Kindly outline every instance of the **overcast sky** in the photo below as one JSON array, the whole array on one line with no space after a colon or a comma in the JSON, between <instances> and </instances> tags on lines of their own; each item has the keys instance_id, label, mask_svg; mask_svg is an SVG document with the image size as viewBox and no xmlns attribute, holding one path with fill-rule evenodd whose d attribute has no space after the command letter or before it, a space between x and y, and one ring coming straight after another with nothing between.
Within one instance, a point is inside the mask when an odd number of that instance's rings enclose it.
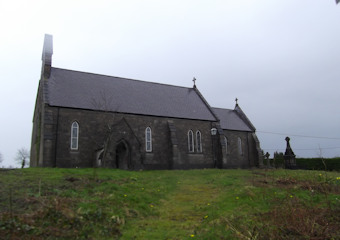
<instances>
[{"instance_id":1,"label":"overcast sky","mask_svg":"<svg viewBox=\"0 0 340 240\"><path fill-rule=\"evenodd\" d=\"M192 78L197 77L196 85L211 106L233 109L236 96L241 107L255 126L263 149L273 155L274 150L285 151L285 136L291 136L291 145L297 157L340 156L340 5L336 5L334 0L173 0L126 0L94 1L0 0L0 139L0 151L4 158L3 166L14 165L14 159L17 149L24 147L30 150L33 111L41 69L41 56L45 32L54 36L54 51L52 66L62 68L188 87L192 87Z\"/></svg>"}]
</instances>

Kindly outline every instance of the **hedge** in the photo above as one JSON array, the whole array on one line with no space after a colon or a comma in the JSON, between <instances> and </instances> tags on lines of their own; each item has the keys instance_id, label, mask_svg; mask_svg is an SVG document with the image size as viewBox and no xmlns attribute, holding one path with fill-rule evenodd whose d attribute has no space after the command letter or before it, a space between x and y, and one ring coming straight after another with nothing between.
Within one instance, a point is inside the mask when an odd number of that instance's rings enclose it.
<instances>
[{"instance_id":1,"label":"hedge","mask_svg":"<svg viewBox=\"0 0 340 240\"><path fill-rule=\"evenodd\" d=\"M297 158L296 161L298 168L312 170L321 170L336 171L340 171L340 158L323 158L325 159L319 158ZM323 162L324 160L324 164Z\"/></svg>"},{"instance_id":2,"label":"hedge","mask_svg":"<svg viewBox=\"0 0 340 240\"><path fill-rule=\"evenodd\" d=\"M339 171L340 171L340 157L337 158L297 158L296 161L297 167L298 169L315 170ZM276 159L269 159L270 161L270 165L273 166L275 162L275 167L278 168L283 168L285 167L284 160L283 158L280 158ZM267 160L265 159L263 160L264 166L267 166ZM323 162L324 159L324 164Z\"/></svg>"}]
</instances>

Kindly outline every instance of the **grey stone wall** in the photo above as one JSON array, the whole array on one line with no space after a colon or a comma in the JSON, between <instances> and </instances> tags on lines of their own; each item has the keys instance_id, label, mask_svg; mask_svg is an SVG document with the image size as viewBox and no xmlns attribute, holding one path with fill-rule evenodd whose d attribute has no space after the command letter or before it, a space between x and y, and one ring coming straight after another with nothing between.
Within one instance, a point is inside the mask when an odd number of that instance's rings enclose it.
<instances>
[{"instance_id":1,"label":"grey stone wall","mask_svg":"<svg viewBox=\"0 0 340 240\"><path fill-rule=\"evenodd\" d=\"M33 120L31 144L30 157L30 165L31 167L35 167L42 166L42 162L43 156L42 157L43 149L43 141L44 137L43 137L44 115L43 93L43 83L41 80L39 83L37 94L36 102L33 116Z\"/></svg>"},{"instance_id":2,"label":"grey stone wall","mask_svg":"<svg viewBox=\"0 0 340 240\"><path fill-rule=\"evenodd\" d=\"M123 140L128 144L129 154L129 169L183 169L219 167L228 168L247 168L257 165L257 150L251 132L245 132L225 130L221 131L228 139L227 153L221 152L226 150L223 146L223 135L220 136L217 146L213 149L213 142L210 130L216 123L205 121L147 116L129 114L113 113L54 107L44 105L40 110L42 119L41 124L41 163L35 162L30 166L55 167L91 167L96 166L96 152L103 147L106 139L110 138L109 153L104 161L102 167L116 167L116 144ZM71 125L75 120L79 125L79 142L77 150L71 150ZM152 131L152 152L145 152L145 130L149 126ZM188 147L188 130L194 131L195 151L191 153ZM38 129L37 118L40 114L35 114L31 152L37 147L33 140L37 137ZM197 152L196 134L199 130L201 134L202 152ZM220 151L216 156L223 159L218 160L221 164L215 165L213 151ZM238 138L242 139L242 155L238 150Z\"/></svg>"},{"instance_id":3,"label":"grey stone wall","mask_svg":"<svg viewBox=\"0 0 340 240\"><path fill-rule=\"evenodd\" d=\"M134 169L140 168L149 169L175 169L212 167L212 145L210 133L211 123L207 121L203 121L182 119L170 119L176 129L176 136L178 142L176 156L173 156L173 150L168 122L169 118L113 113L102 112L45 106L44 129L44 152L43 156L44 162L42 166L55 167L91 167L95 165L95 152L103 146L104 142L108 135L107 126L118 126L111 134L113 142L111 152L111 160L114 161L114 149L115 143L119 141L120 131L128 133L130 137L126 137L127 142L130 142L131 148L131 160ZM202 153L197 152L189 153L188 146L188 138L187 134L190 129L195 133L200 130L202 138ZM70 150L71 125L75 120L79 125L79 146L78 150ZM152 141L153 151L149 153L145 151L145 130L149 126L152 130ZM119 125L123 118L131 129L130 134L123 125ZM133 139L131 136L132 133L137 140L132 144ZM109 167L114 167L114 163L106 166ZM140 147L136 147L136 142L139 142Z\"/></svg>"},{"instance_id":4,"label":"grey stone wall","mask_svg":"<svg viewBox=\"0 0 340 240\"><path fill-rule=\"evenodd\" d=\"M173 168L177 169L198 168L206 168L213 167L212 144L212 139L210 133L211 126L211 122L207 121L190 120L182 119L173 119L174 126L176 127L177 133L178 146L179 154L177 162L173 162ZM189 130L192 130L194 134L194 144L195 148L194 152L189 152L188 141L188 134ZM197 147L196 136L196 132L200 130L201 136L202 152L197 152L196 145Z\"/></svg>"},{"instance_id":5,"label":"grey stone wall","mask_svg":"<svg viewBox=\"0 0 340 240\"><path fill-rule=\"evenodd\" d=\"M247 168L251 167L251 161L253 161L251 155L250 157L249 145L250 147L249 140L249 136L252 133L248 132L235 131L227 130L223 130L224 134L227 138L228 139L227 154L227 162L226 167L229 168ZM242 139L241 140L242 146L242 154L240 154L238 144L238 138Z\"/></svg>"}]
</instances>

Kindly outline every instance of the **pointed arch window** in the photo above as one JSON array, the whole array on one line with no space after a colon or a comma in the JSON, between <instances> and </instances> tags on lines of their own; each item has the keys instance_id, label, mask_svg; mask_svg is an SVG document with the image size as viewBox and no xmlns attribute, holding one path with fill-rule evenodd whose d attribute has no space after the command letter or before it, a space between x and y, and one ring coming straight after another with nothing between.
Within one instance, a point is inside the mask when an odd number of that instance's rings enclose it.
<instances>
[{"instance_id":1,"label":"pointed arch window","mask_svg":"<svg viewBox=\"0 0 340 240\"><path fill-rule=\"evenodd\" d=\"M193 131L191 130L189 130L188 135L188 148L189 152L194 152L194 140Z\"/></svg>"},{"instance_id":2,"label":"pointed arch window","mask_svg":"<svg viewBox=\"0 0 340 240\"><path fill-rule=\"evenodd\" d=\"M242 141L240 137L238 137L238 149L239 155L243 155Z\"/></svg>"},{"instance_id":3,"label":"pointed arch window","mask_svg":"<svg viewBox=\"0 0 340 240\"><path fill-rule=\"evenodd\" d=\"M196 133L196 145L197 143L196 148L197 152L200 152L198 153L202 152L202 145L201 140L202 136L201 138L201 133L202 132L198 131Z\"/></svg>"},{"instance_id":4,"label":"pointed arch window","mask_svg":"<svg viewBox=\"0 0 340 240\"><path fill-rule=\"evenodd\" d=\"M152 152L152 132L150 127L147 127L145 131L145 140L146 152Z\"/></svg>"},{"instance_id":5,"label":"pointed arch window","mask_svg":"<svg viewBox=\"0 0 340 240\"><path fill-rule=\"evenodd\" d=\"M224 137L225 145L225 151L227 155L228 153L228 138L226 137Z\"/></svg>"},{"instance_id":6,"label":"pointed arch window","mask_svg":"<svg viewBox=\"0 0 340 240\"><path fill-rule=\"evenodd\" d=\"M72 123L71 128L71 150L78 150L79 131L79 125L76 121Z\"/></svg>"}]
</instances>

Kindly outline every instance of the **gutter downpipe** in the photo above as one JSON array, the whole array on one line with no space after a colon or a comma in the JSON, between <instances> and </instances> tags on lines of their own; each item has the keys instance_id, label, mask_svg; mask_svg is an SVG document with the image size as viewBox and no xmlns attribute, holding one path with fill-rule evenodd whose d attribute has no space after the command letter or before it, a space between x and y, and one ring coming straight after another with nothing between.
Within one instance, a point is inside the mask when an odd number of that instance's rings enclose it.
<instances>
[{"instance_id":1,"label":"gutter downpipe","mask_svg":"<svg viewBox=\"0 0 340 240\"><path fill-rule=\"evenodd\" d=\"M54 167L53 165L54 169L56 167L57 159L57 151L58 135L59 119L59 112L60 108L58 106L57 111L57 116L56 129L55 146L54 161Z\"/></svg>"}]
</instances>

